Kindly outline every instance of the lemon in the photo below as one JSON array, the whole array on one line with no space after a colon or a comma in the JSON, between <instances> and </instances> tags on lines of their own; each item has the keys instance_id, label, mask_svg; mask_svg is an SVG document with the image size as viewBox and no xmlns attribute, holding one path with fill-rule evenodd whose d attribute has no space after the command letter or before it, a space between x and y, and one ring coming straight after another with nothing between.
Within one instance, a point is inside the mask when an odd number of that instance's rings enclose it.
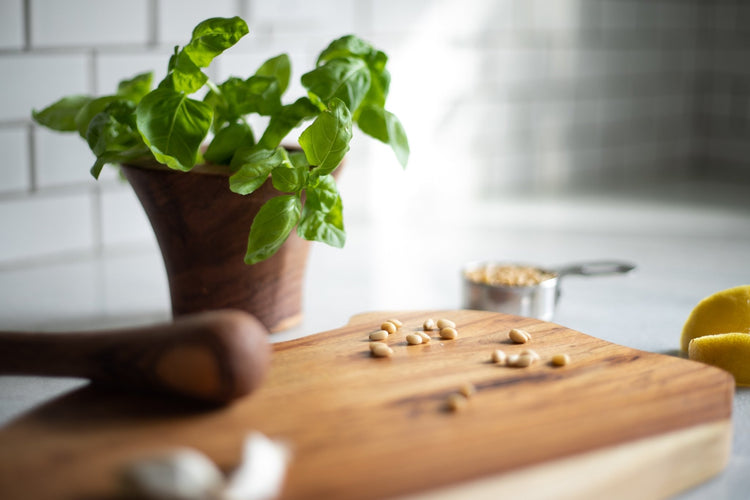
<instances>
[{"instance_id":1,"label":"lemon","mask_svg":"<svg viewBox=\"0 0 750 500\"><path fill-rule=\"evenodd\" d=\"M750 285L743 285L718 292L707 297L700 301L691 312L683 328L681 338L681 350L687 353L690 341L696 338L711 335L727 333L741 333L746 334L750 333Z\"/></svg>"},{"instance_id":2,"label":"lemon","mask_svg":"<svg viewBox=\"0 0 750 500\"><path fill-rule=\"evenodd\" d=\"M690 359L712 365L723 369L731 373L734 377L737 385L750 385L750 333L723 333L714 335L701 336L690 341L688 351Z\"/></svg>"}]
</instances>

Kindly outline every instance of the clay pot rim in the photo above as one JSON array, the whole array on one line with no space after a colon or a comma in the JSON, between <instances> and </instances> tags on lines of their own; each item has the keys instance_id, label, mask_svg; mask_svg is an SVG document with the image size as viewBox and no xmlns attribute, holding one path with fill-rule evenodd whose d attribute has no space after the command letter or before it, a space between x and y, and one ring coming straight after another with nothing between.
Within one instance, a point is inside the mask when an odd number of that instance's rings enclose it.
<instances>
[{"instance_id":1,"label":"clay pot rim","mask_svg":"<svg viewBox=\"0 0 750 500\"><path fill-rule=\"evenodd\" d=\"M228 165L220 165L206 162L196 165L188 171L184 171L171 168L159 162L154 157L143 157L121 164L125 166L150 170L164 171L178 173L194 173L208 175L215 175L227 177L231 176L233 173ZM289 152L302 151L299 145L293 145L285 144L281 146Z\"/></svg>"},{"instance_id":2,"label":"clay pot rim","mask_svg":"<svg viewBox=\"0 0 750 500\"><path fill-rule=\"evenodd\" d=\"M227 165L219 165L208 163L198 164L188 171L183 171L171 168L166 165L160 163L152 158L145 158L128 162L122 164L123 166L148 170L162 171L166 172L190 174L191 173L207 175L215 175L227 177L231 176L232 172Z\"/></svg>"}]
</instances>

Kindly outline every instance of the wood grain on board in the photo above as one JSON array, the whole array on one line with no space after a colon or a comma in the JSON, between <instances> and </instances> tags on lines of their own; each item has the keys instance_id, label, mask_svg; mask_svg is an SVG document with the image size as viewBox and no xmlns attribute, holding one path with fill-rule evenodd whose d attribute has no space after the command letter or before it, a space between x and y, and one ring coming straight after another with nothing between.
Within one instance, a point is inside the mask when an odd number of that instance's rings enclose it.
<instances>
[{"instance_id":1,"label":"wood grain on board","mask_svg":"<svg viewBox=\"0 0 750 500\"><path fill-rule=\"evenodd\" d=\"M374 312L358 316L342 328L274 345L271 371L258 391L226 408L199 408L161 397L107 392L89 387L54 400L0 430L0 490L5 498L104 498L114 496L117 470L129 461L177 446L191 446L205 453L227 472L237 465L243 437L253 429L288 443L293 453L282 497L340 499L432 495L457 498L502 492L541 498L553 491L575 499L610 491L613 497L662 498L700 482L720 471L729 457L733 378L723 371L691 361L618 346L557 325L528 318L477 311ZM408 346L405 333L420 328L425 318L448 317L457 323L458 340L440 340L436 331L428 344ZM405 323L387 342L394 350L392 358L372 358L367 335L392 315ZM491 352L498 347L510 353L533 347L542 359L528 368L511 368L490 363ZM447 411L446 398L468 382L478 389L461 412ZM530 344L514 345L506 338L509 328L524 328L533 335ZM560 351L571 355L569 366L553 367L548 360Z\"/></svg>"}]
</instances>

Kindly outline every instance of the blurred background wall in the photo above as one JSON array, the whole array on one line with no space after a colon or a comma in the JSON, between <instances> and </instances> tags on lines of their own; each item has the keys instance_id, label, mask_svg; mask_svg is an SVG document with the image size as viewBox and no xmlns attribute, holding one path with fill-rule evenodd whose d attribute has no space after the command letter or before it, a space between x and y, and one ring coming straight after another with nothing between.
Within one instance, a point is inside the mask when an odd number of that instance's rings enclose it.
<instances>
[{"instance_id":1,"label":"blurred background wall","mask_svg":"<svg viewBox=\"0 0 750 500\"><path fill-rule=\"evenodd\" d=\"M160 79L174 44L185 44L194 25L207 17L239 15L247 20L252 33L209 70L215 78L251 75L262 61L283 51L291 54L295 79L310 69L318 52L333 38L354 31L388 53L393 79L389 109L399 115L409 134L413 158L403 173L388 148L356 136L342 186L349 220L370 220L395 198L402 201L392 209L425 209L426 200L450 199L452 205L521 195L622 192L650 187L652 196L659 196L659 186L726 182L748 193L750 173L750 3L734 0L389 0L1 0L0 5L0 148L5 156L0 163L0 268L33 267L35 263L79 259L107 250L117 251L154 246L153 237L136 198L111 169L99 183L88 176L93 157L81 139L46 131L31 124L30 113L69 93L111 93L120 79L151 68ZM302 90L298 83L287 92L289 102Z\"/></svg>"}]
</instances>

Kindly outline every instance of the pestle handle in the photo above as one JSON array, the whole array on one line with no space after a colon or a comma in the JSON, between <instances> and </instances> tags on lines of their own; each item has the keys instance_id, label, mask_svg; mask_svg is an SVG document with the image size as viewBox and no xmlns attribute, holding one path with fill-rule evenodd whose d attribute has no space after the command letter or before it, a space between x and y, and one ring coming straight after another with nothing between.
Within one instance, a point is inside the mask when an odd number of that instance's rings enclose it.
<instances>
[{"instance_id":1,"label":"pestle handle","mask_svg":"<svg viewBox=\"0 0 750 500\"><path fill-rule=\"evenodd\" d=\"M96 331L48 333L24 332L0 332L0 374L15 374L80 377L87 378L97 384L138 390L167 392L195 399L218 403L227 403L249 393L259 385L270 363L271 351L266 328L253 316L241 311L225 310L207 312L179 318L172 323L129 329Z\"/></svg>"}]
</instances>

